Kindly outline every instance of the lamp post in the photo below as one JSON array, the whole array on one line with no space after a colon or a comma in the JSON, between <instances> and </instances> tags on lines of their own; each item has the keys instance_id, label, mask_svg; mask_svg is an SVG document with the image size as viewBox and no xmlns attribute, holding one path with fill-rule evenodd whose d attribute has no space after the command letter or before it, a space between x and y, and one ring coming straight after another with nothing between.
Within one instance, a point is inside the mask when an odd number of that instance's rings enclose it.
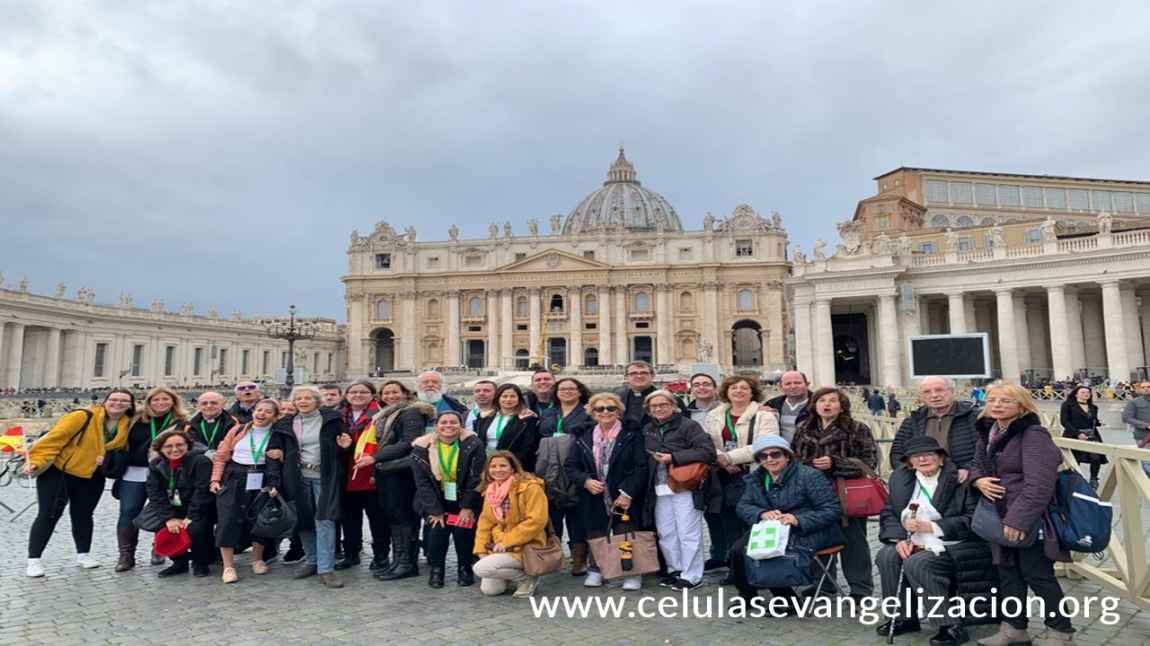
<instances>
[{"instance_id":1,"label":"lamp post","mask_svg":"<svg viewBox=\"0 0 1150 646\"><path fill-rule=\"evenodd\" d=\"M296 309L294 305L289 305L289 316L287 320L279 319L273 320L266 325L268 334L271 338L285 340L289 343L284 387L281 390L281 398L287 398L295 384L294 375L294 347L295 341L314 338L318 332L313 322L296 320Z\"/></svg>"}]
</instances>

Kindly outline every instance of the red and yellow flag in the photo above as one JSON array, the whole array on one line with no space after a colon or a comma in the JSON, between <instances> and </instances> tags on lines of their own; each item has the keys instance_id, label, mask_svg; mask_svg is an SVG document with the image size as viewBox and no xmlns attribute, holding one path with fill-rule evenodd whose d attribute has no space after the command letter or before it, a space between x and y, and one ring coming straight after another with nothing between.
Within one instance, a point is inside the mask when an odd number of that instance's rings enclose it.
<instances>
[{"instance_id":1,"label":"red and yellow flag","mask_svg":"<svg viewBox=\"0 0 1150 646\"><path fill-rule=\"evenodd\" d=\"M0 452L23 454L24 450L24 432L21 426L8 427L8 429L0 437Z\"/></svg>"}]
</instances>

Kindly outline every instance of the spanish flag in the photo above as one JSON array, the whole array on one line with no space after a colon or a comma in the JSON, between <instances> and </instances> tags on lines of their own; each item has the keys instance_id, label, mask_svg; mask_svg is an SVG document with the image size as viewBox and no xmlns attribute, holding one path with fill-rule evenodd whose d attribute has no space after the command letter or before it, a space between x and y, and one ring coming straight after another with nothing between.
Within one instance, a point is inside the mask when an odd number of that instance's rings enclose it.
<instances>
[{"instance_id":1,"label":"spanish flag","mask_svg":"<svg viewBox=\"0 0 1150 646\"><path fill-rule=\"evenodd\" d=\"M377 445L377 435L374 423L369 423L356 440L354 452L350 460L351 467L349 471L347 491L370 491L375 489L373 477L373 468L354 469L355 462L364 455L373 455Z\"/></svg>"},{"instance_id":2,"label":"spanish flag","mask_svg":"<svg viewBox=\"0 0 1150 646\"><path fill-rule=\"evenodd\" d=\"M0 452L23 454L24 450L24 432L21 426L9 427L0 438Z\"/></svg>"}]
</instances>

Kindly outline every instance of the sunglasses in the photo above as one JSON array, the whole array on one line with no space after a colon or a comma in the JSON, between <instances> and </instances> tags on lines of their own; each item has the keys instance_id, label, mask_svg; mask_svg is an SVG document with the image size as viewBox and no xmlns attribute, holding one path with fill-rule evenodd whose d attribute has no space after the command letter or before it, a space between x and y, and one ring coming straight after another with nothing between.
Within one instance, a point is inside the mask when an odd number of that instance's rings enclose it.
<instances>
[{"instance_id":1,"label":"sunglasses","mask_svg":"<svg viewBox=\"0 0 1150 646\"><path fill-rule=\"evenodd\" d=\"M256 385L242 385L234 387L234 391L238 393L245 392L253 392L258 390L260 388Z\"/></svg>"},{"instance_id":2,"label":"sunglasses","mask_svg":"<svg viewBox=\"0 0 1150 646\"><path fill-rule=\"evenodd\" d=\"M785 452L781 451L767 451L759 454L758 456L760 460L764 458L774 460L781 459L786 456Z\"/></svg>"},{"instance_id":3,"label":"sunglasses","mask_svg":"<svg viewBox=\"0 0 1150 646\"><path fill-rule=\"evenodd\" d=\"M597 406L592 409L594 413L609 413L618 412L619 408L615 406Z\"/></svg>"}]
</instances>

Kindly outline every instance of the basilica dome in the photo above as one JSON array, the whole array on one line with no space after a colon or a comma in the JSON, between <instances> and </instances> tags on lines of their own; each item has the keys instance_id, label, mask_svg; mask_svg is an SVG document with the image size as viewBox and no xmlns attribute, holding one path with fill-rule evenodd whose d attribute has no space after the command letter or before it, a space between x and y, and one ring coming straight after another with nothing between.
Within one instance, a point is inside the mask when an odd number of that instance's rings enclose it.
<instances>
[{"instance_id":1,"label":"basilica dome","mask_svg":"<svg viewBox=\"0 0 1150 646\"><path fill-rule=\"evenodd\" d=\"M662 195L641 186L634 167L626 158L621 146L618 156L611 166L603 186L582 199L568 215L563 226L562 234L577 234L607 230L614 231L620 229L639 231L655 231L682 232L682 226L674 208Z\"/></svg>"}]
</instances>

